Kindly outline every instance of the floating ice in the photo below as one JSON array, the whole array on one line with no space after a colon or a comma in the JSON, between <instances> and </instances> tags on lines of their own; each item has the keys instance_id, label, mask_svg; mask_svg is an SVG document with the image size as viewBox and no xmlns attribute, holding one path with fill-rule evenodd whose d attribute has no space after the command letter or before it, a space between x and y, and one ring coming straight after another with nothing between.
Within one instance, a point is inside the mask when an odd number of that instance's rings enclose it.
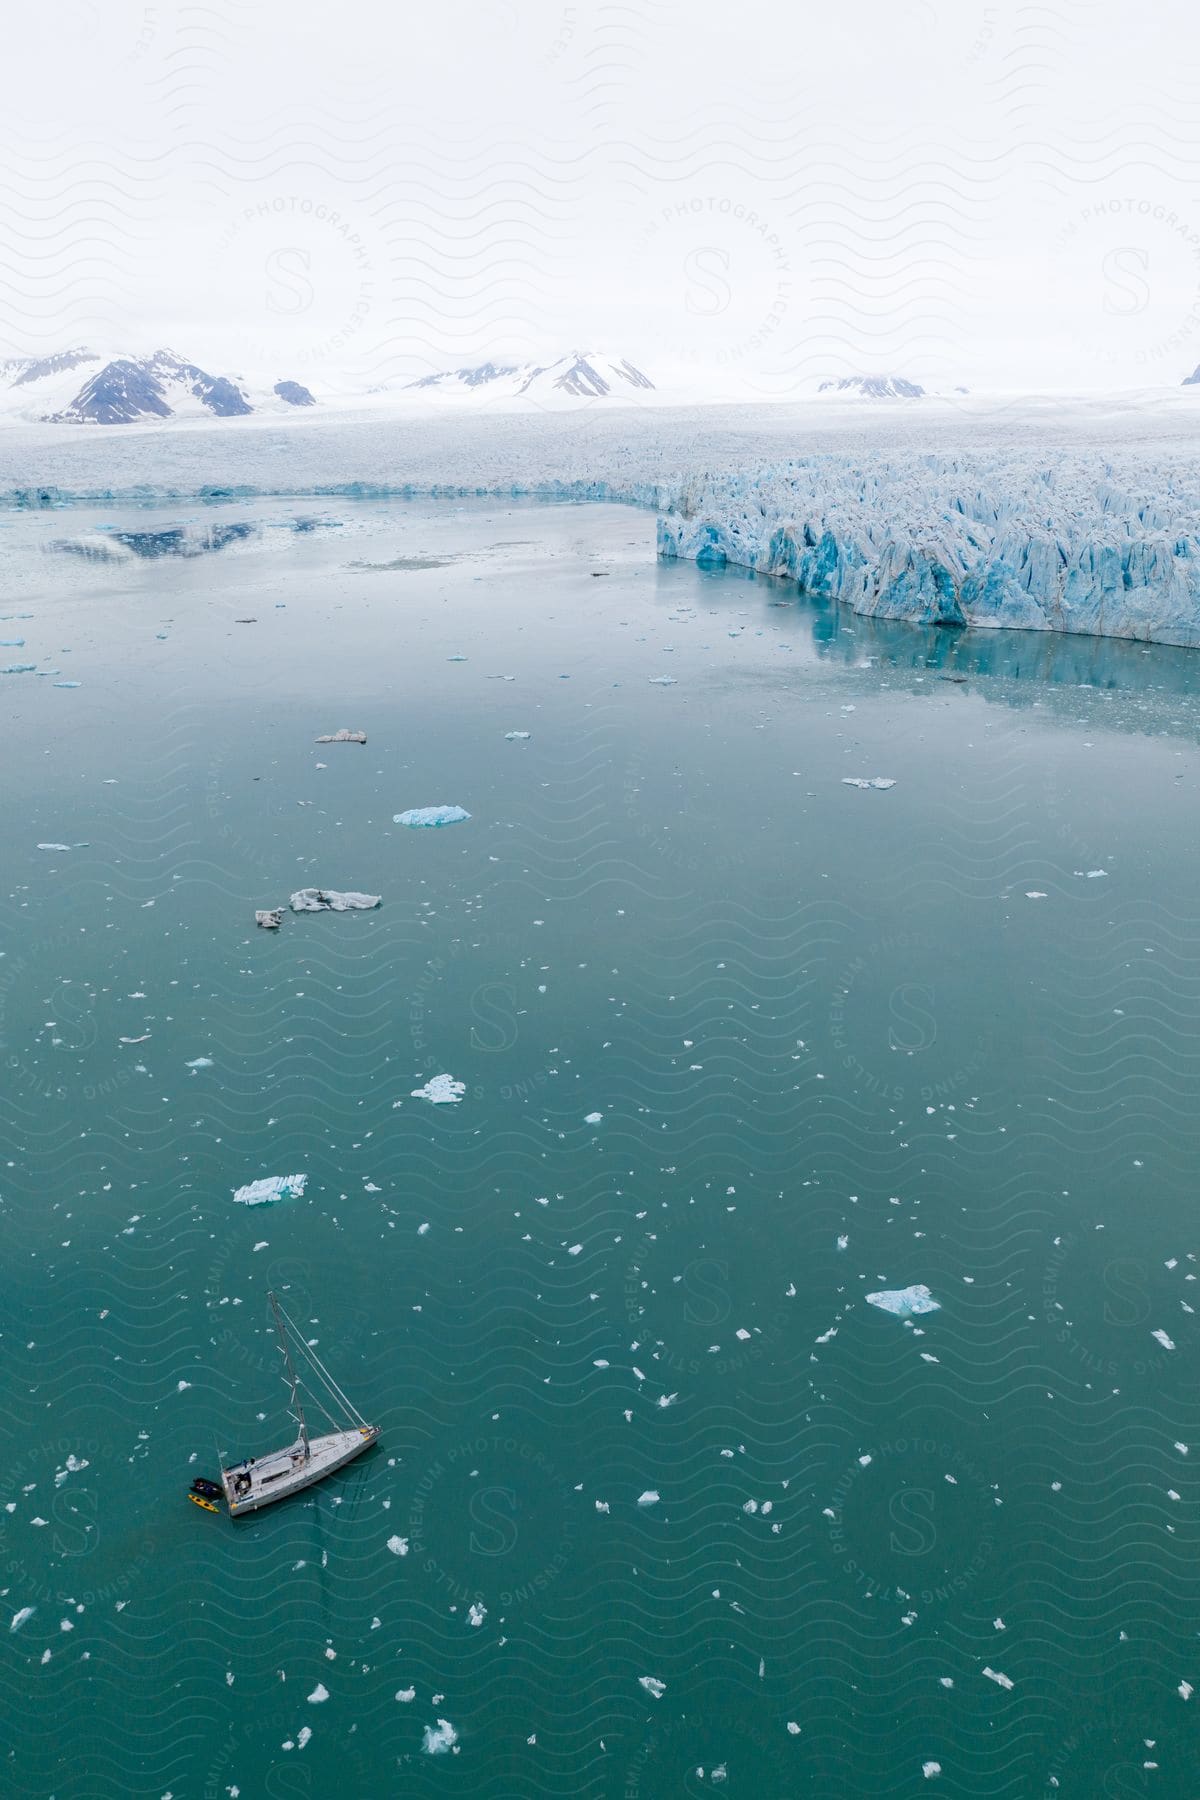
<instances>
[{"instance_id":1,"label":"floating ice","mask_svg":"<svg viewBox=\"0 0 1200 1800\"><path fill-rule=\"evenodd\" d=\"M68 852L72 847L64 843L39 842L36 847L39 851L48 852Z\"/></svg>"},{"instance_id":2,"label":"floating ice","mask_svg":"<svg viewBox=\"0 0 1200 1800\"><path fill-rule=\"evenodd\" d=\"M394 1535L387 1540L387 1549L397 1556L407 1556L409 1549L409 1539Z\"/></svg>"},{"instance_id":3,"label":"floating ice","mask_svg":"<svg viewBox=\"0 0 1200 1800\"><path fill-rule=\"evenodd\" d=\"M666 1684L658 1678L647 1676L638 1678L639 1683L654 1699L660 1699L666 1690Z\"/></svg>"},{"instance_id":4,"label":"floating ice","mask_svg":"<svg viewBox=\"0 0 1200 1800\"><path fill-rule=\"evenodd\" d=\"M931 1760L923 1763L922 1768L923 1776L927 1779L934 1778L942 1773L941 1763Z\"/></svg>"},{"instance_id":5,"label":"floating ice","mask_svg":"<svg viewBox=\"0 0 1200 1800\"><path fill-rule=\"evenodd\" d=\"M424 1099L435 1105L460 1102L465 1091L465 1083L454 1080L447 1072L431 1078L424 1087L411 1091L411 1097Z\"/></svg>"},{"instance_id":6,"label":"floating ice","mask_svg":"<svg viewBox=\"0 0 1200 1800\"><path fill-rule=\"evenodd\" d=\"M933 1299L927 1286L922 1283L899 1290L886 1290L866 1295L867 1302L881 1309L903 1318L940 1309L940 1304Z\"/></svg>"},{"instance_id":7,"label":"floating ice","mask_svg":"<svg viewBox=\"0 0 1200 1800\"><path fill-rule=\"evenodd\" d=\"M213 1067L214 1065L213 1059L206 1057L199 1057L186 1063L186 1067L191 1070L195 1070Z\"/></svg>"},{"instance_id":8,"label":"floating ice","mask_svg":"<svg viewBox=\"0 0 1200 1800\"><path fill-rule=\"evenodd\" d=\"M342 892L317 888L306 888L292 894L289 902L292 912L304 912L366 910L377 908L381 905L381 897L352 891Z\"/></svg>"},{"instance_id":9,"label":"floating ice","mask_svg":"<svg viewBox=\"0 0 1200 1800\"><path fill-rule=\"evenodd\" d=\"M1013 1680L1001 1672L996 1671L985 1665L982 1671L983 1675L993 1681L1006 1690L1012 1690L1014 1686Z\"/></svg>"},{"instance_id":10,"label":"floating ice","mask_svg":"<svg viewBox=\"0 0 1200 1800\"><path fill-rule=\"evenodd\" d=\"M15 674L36 671L36 663L20 663L18 664L11 664L6 666L0 670L0 674Z\"/></svg>"},{"instance_id":11,"label":"floating ice","mask_svg":"<svg viewBox=\"0 0 1200 1800\"><path fill-rule=\"evenodd\" d=\"M1185 1681L1181 1681L1177 1690L1180 1695L1185 1701L1191 1698L1194 1690L1192 1685Z\"/></svg>"},{"instance_id":12,"label":"floating ice","mask_svg":"<svg viewBox=\"0 0 1200 1800\"><path fill-rule=\"evenodd\" d=\"M478 1603L472 1603L469 1608L468 1617L472 1627L481 1627L487 1615L487 1607Z\"/></svg>"},{"instance_id":13,"label":"floating ice","mask_svg":"<svg viewBox=\"0 0 1200 1800\"><path fill-rule=\"evenodd\" d=\"M592 1112L585 1116L584 1122L590 1125L597 1125L603 1121L603 1114L600 1112Z\"/></svg>"},{"instance_id":14,"label":"floating ice","mask_svg":"<svg viewBox=\"0 0 1200 1800\"><path fill-rule=\"evenodd\" d=\"M660 1501L660 1496L658 1490L646 1490L638 1498L637 1504L642 1507L648 1507L656 1504Z\"/></svg>"},{"instance_id":15,"label":"floating ice","mask_svg":"<svg viewBox=\"0 0 1200 1800\"><path fill-rule=\"evenodd\" d=\"M273 909L260 909L255 911L255 922L258 927L270 930L278 930L281 926L284 908L275 908Z\"/></svg>"},{"instance_id":16,"label":"floating ice","mask_svg":"<svg viewBox=\"0 0 1200 1800\"><path fill-rule=\"evenodd\" d=\"M505 734L505 741L525 741L529 739L531 735L528 731L512 731Z\"/></svg>"},{"instance_id":17,"label":"floating ice","mask_svg":"<svg viewBox=\"0 0 1200 1800\"><path fill-rule=\"evenodd\" d=\"M396 1701L402 1703L411 1703L415 1698L416 1691L415 1687L409 1687L404 1689L398 1690L395 1696Z\"/></svg>"},{"instance_id":18,"label":"floating ice","mask_svg":"<svg viewBox=\"0 0 1200 1800\"><path fill-rule=\"evenodd\" d=\"M882 790L889 789L897 784L893 778L876 777L870 778L848 778L842 778L842 784L863 790L871 789Z\"/></svg>"},{"instance_id":19,"label":"floating ice","mask_svg":"<svg viewBox=\"0 0 1200 1800\"><path fill-rule=\"evenodd\" d=\"M76 680L59 680L52 683L56 689L77 689L81 687L82 683Z\"/></svg>"},{"instance_id":20,"label":"floating ice","mask_svg":"<svg viewBox=\"0 0 1200 1800\"><path fill-rule=\"evenodd\" d=\"M1160 1344L1165 1350L1173 1350L1177 1347L1164 1329L1157 1328L1152 1331L1152 1335Z\"/></svg>"},{"instance_id":21,"label":"floating ice","mask_svg":"<svg viewBox=\"0 0 1200 1800\"><path fill-rule=\"evenodd\" d=\"M440 805L410 809L394 816L392 822L412 828L437 828L469 820L472 815L460 806Z\"/></svg>"},{"instance_id":22,"label":"floating ice","mask_svg":"<svg viewBox=\"0 0 1200 1800\"><path fill-rule=\"evenodd\" d=\"M668 675L663 675L649 678L651 685L677 685L676 678Z\"/></svg>"},{"instance_id":23,"label":"floating ice","mask_svg":"<svg viewBox=\"0 0 1200 1800\"><path fill-rule=\"evenodd\" d=\"M307 1182L307 1173L259 1179L236 1190L233 1196L234 1202L247 1205L259 1205L302 1196Z\"/></svg>"},{"instance_id":24,"label":"floating ice","mask_svg":"<svg viewBox=\"0 0 1200 1800\"><path fill-rule=\"evenodd\" d=\"M325 1702L329 1699L329 1691L319 1682L307 1698L310 1704L317 1704Z\"/></svg>"},{"instance_id":25,"label":"floating ice","mask_svg":"<svg viewBox=\"0 0 1200 1800\"><path fill-rule=\"evenodd\" d=\"M458 1735L456 1728L447 1720L438 1718L436 1728L428 1726L424 1727L423 1748L426 1754L434 1755L457 1749Z\"/></svg>"},{"instance_id":26,"label":"floating ice","mask_svg":"<svg viewBox=\"0 0 1200 1800\"><path fill-rule=\"evenodd\" d=\"M313 741L319 744L342 743L353 743L365 745L367 741L366 733L361 731L342 728L331 734L319 736Z\"/></svg>"},{"instance_id":27,"label":"floating ice","mask_svg":"<svg viewBox=\"0 0 1200 1800\"><path fill-rule=\"evenodd\" d=\"M14 1614L10 1626L10 1632L14 1632L22 1628L25 1623L32 1617L36 1610L36 1606L30 1605L21 1609Z\"/></svg>"}]
</instances>

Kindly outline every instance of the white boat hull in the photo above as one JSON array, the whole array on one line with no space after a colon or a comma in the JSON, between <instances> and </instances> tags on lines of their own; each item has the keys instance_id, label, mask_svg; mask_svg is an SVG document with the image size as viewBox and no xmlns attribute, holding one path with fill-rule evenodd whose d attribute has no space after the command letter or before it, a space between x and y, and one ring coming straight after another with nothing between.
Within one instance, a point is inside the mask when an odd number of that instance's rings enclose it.
<instances>
[{"instance_id":1,"label":"white boat hull","mask_svg":"<svg viewBox=\"0 0 1200 1800\"><path fill-rule=\"evenodd\" d=\"M235 1517L254 1512L311 1486L351 1461L378 1440L379 1427L364 1426L310 1438L307 1459L300 1442L281 1450L222 1469L221 1478L230 1515Z\"/></svg>"}]
</instances>

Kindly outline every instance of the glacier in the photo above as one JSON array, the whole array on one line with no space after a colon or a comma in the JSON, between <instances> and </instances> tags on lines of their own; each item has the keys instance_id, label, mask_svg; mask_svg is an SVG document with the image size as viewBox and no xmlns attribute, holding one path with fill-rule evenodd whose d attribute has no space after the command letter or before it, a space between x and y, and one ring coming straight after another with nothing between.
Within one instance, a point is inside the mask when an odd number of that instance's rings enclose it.
<instances>
[{"instance_id":1,"label":"glacier","mask_svg":"<svg viewBox=\"0 0 1200 1800\"><path fill-rule=\"evenodd\" d=\"M1170 400L969 401L899 426L884 403L724 406L436 420L350 416L269 424L254 417L173 433L142 426L93 427L83 440L69 428L0 431L0 510L64 513L80 504L187 502L207 508L257 499L347 500L488 498L629 504L658 514L658 554L713 567L736 565L793 584L796 591L883 620L911 621L955 631L1006 628L1200 646L1200 496L1197 492L1195 388ZM54 546L96 555L193 554L221 547L249 529L190 525L161 533L97 531Z\"/></svg>"},{"instance_id":2,"label":"glacier","mask_svg":"<svg viewBox=\"0 0 1200 1800\"><path fill-rule=\"evenodd\" d=\"M1075 455L808 456L745 475L729 472L682 485L658 522L658 553L712 567L734 564L792 581L806 594L838 601L859 614L954 629L970 626L1106 635L1194 647L1200 644L1200 512L1193 457L1123 464Z\"/></svg>"}]
</instances>

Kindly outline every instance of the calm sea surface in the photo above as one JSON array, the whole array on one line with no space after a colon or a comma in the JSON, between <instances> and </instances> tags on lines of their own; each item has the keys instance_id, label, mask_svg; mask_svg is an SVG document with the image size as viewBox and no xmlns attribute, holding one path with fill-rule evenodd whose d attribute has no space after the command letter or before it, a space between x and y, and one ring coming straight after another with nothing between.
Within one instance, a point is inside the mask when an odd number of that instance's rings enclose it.
<instances>
[{"instance_id":1,"label":"calm sea surface","mask_svg":"<svg viewBox=\"0 0 1200 1800\"><path fill-rule=\"evenodd\" d=\"M872 625L764 580L654 563L652 519L629 510L479 503L3 515L0 661L37 669L0 676L0 1227L0 1792L40 1800L589 1796L589 1800L1145 1795L1190 1800L1200 1791L1199 664L1194 653L1116 643ZM290 1437L265 1295L272 1286L383 1441L313 1492L237 1524L186 1504L191 1477ZM45 546L107 527L148 532L187 520L261 527L218 553L103 562ZM254 929L254 913L309 885L381 894L378 912L286 916L277 935ZM231 1201L243 1182L304 1170L304 1198L250 1210ZM925 1283L941 1308L906 1322L866 1297ZM392 814L442 802L467 808L469 823L413 832ZM465 1086L459 1104L435 1106L413 1092L443 1072ZM341 726L368 732L367 747L313 743Z\"/></svg>"}]
</instances>

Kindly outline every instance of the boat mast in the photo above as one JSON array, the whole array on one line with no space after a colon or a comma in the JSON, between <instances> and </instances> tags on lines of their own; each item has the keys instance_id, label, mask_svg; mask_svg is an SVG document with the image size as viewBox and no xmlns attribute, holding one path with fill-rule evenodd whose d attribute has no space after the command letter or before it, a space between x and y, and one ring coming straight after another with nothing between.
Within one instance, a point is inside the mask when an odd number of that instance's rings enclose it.
<instances>
[{"instance_id":1,"label":"boat mast","mask_svg":"<svg viewBox=\"0 0 1200 1800\"><path fill-rule=\"evenodd\" d=\"M310 1456L308 1432L304 1412L298 1396L298 1379L293 1364L287 1337L278 1303L273 1291L268 1293L291 1390L291 1402L299 1427L305 1462Z\"/></svg>"}]
</instances>

